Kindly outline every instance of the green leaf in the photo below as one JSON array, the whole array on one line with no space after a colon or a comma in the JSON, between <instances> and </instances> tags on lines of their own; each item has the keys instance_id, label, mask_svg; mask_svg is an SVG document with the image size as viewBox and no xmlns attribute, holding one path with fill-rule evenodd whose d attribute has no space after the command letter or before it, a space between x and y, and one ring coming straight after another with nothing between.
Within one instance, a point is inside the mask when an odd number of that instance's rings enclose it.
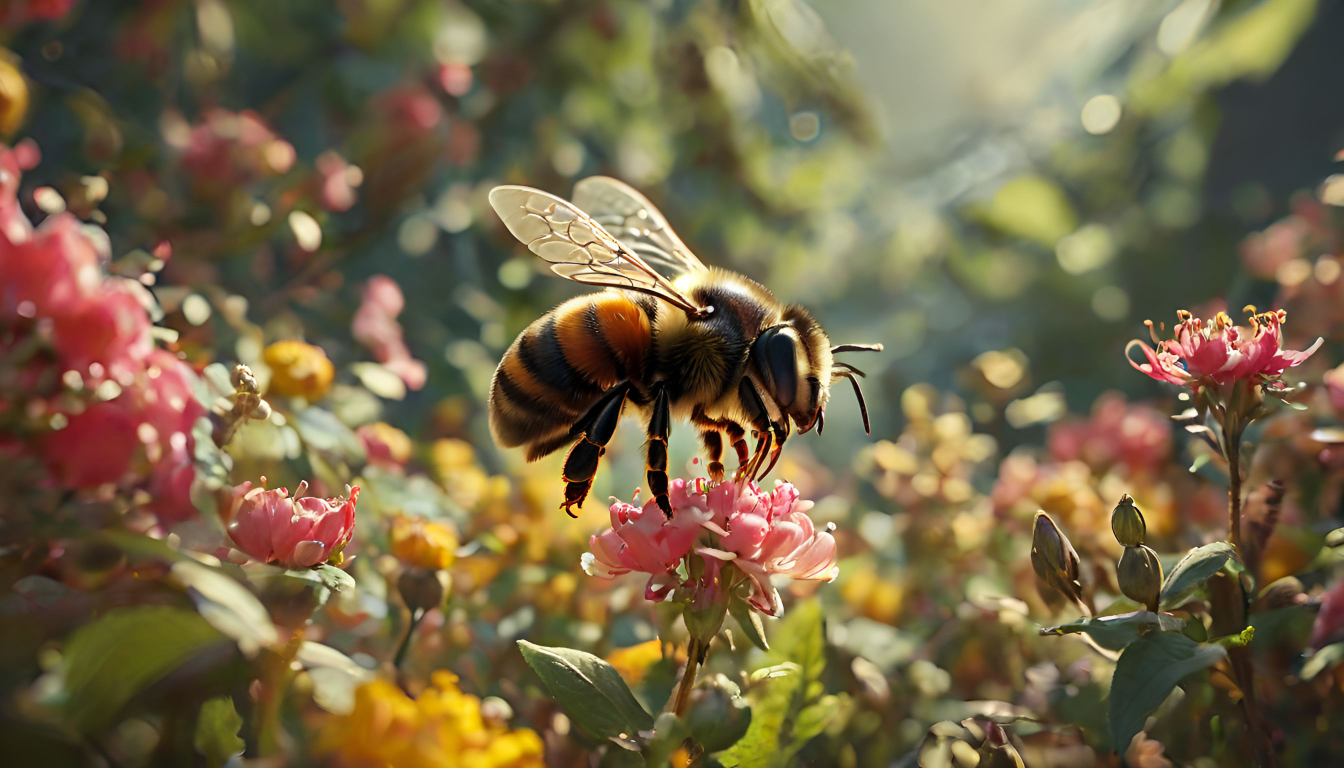
<instances>
[{"instance_id":1,"label":"green leaf","mask_svg":"<svg viewBox=\"0 0 1344 768\"><path fill-rule=\"evenodd\" d=\"M641 706L617 671L603 660L591 654L571 649L546 647L519 640L518 644L525 660L540 677L551 694L574 723L591 736L601 739L632 737L639 731L650 729L654 723L653 717Z\"/></svg>"},{"instance_id":2,"label":"green leaf","mask_svg":"<svg viewBox=\"0 0 1344 768\"><path fill-rule=\"evenodd\" d=\"M281 636L273 623L267 610L252 592L226 573L190 560L183 560L172 565L172 572L186 587L201 616L214 628L237 642L241 651L249 657L254 656L260 648L278 645Z\"/></svg>"},{"instance_id":3,"label":"green leaf","mask_svg":"<svg viewBox=\"0 0 1344 768\"><path fill-rule=\"evenodd\" d=\"M1326 547L1334 548L1344 546L1344 528L1339 528L1328 533L1325 538L1324 543Z\"/></svg>"},{"instance_id":4,"label":"green leaf","mask_svg":"<svg viewBox=\"0 0 1344 768\"><path fill-rule=\"evenodd\" d=\"M1344 641L1326 646L1317 651L1305 662L1299 675L1302 680L1310 680L1326 670L1344 661Z\"/></svg>"},{"instance_id":5,"label":"green leaf","mask_svg":"<svg viewBox=\"0 0 1344 768\"><path fill-rule=\"evenodd\" d=\"M1196 473L1213 458L1213 453L1202 453L1196 456L1189 468L1190 473Z\"/></svg>"},{"instance_id":6,"label":"green leaf","mask_svg":"<svg viewBox=\"0 0 1344 768\"><path fill-rule=\"evenodd\" d=\"M643 754L645 763L650 766L669 766L671 756L691 734L689 726L672 712L664 712L658 716L654 726L654 735L645 748Z\"/></svg>"},{"instance_id":7,"label":"green leaf","mask_svg":"<svg viewBox=\"0 0 1344 768\"><path fill-rule=\"evenodd\" d=\"M292 423L303 441L310 448L331 457L338 457L352 464L363 464L366 460L366 454L361 441L355 433L331 412L318 407L308 407L293 414Z\"/></svg>"},{"instance_id":8,"label":"green leaf","mask_svg":"<svg viewBox=\"0 0 1344 768\"><path fill-rule=\"evenodd\" d=\"M81 732L94 733L113 723L115 717L130 700L148 686L159 681L202 649L224 640L223 636L194 611L170 606L146 605L113 610L75 631L64 650L66 707L70 722Z\"/></svg>"},{"instance_id":9,"label":"green leaf","mask_svg":"<svg viewBox=\"0 0 1344 768\"><path fill-rule=\"evenodd\" d=\"M1193 673L1211 666L1226 656L1225 648L1216 644L1198 644L1181 634L1173 632L1156 632L1145 635L1125 648L1116 664L1110 691L1110 723L1113 749L1122 752L1128 747L1134 735L1141 730L1148 715L1158 707L1181 681Z\"/></svg>"},{"instance_id":10,"label":"green leaf","mask_svg":"<svg viewBox=\"0 0 1344 768\"><path fill-rule=\"evenodd\" d=\"M1172 608L1221 569L1224 564L1236 554L1228 542L1215 542L1191 550L1171 571L1164 582L1159 606L1164 609Z\"/></svg>"},{"instance_id":11,"label":"green leaf","mask_svg":"<svg viewBox=\"0 0 1344 768\"><path fill-rule=\"evenodd\" d=\"M758 648L765 651L769 651L769 645L764 633L763 626L758 613L752 610L746 602L738 598L730 600L729 611L751 643Z\"/></svg>"},{"instance_id":12,"label":"green leaf","mask_svg":"<svg viewBox=\"0 0 1344 768\"><path fill-rule=\"evenodd\" d=\"M1170 614L1141 610L1123 614L1081 619L1071 623L1040 629L1042 636L1084 633L1092 637L1100 646L1109 650L1119 650L1149 631L1180 631L1185 625L1184 621Z\"/></svg>"},{"instance_id":13,"label":"green leaf","mask_svg":"<svg viewBox=\"0 0 1344 768\"><path fill-rule=\"evenodd\" d=\"M324 709L335 714L348 714L354 710L354 694L357 687L375 678L374 672L361 666L343 653L329 646L314 642L307 641L302 643L295 657L295 662L307 670L312 686L312 695L315 702Z\"/></svg>"},{"instance_id":14,"label":"green leaf","mask_svg":"<svg viewBox=\"0 0 1344 768\"><path fill-rule=\"evenodd\" d=\"M231 697L224 696L206 701L202 706L197 722L193 741L193 745L197 752L205 756L208 765L212 768L221 768L231 758L242 754L246 743L238 735L244 721L237 712Z\"/></svg>"}]
</instances>

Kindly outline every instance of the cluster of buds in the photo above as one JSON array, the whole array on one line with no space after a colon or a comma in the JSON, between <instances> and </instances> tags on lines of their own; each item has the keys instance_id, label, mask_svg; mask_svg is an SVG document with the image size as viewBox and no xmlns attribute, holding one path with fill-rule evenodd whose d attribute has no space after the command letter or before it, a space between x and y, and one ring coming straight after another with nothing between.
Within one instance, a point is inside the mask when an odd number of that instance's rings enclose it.
<instances>
[{"instance_id":1,"label":"cluster of buds","mask_svg":"<svg viewBox=\"0 0 1344 768\"><path fill-rule=\"evenodd\" d=\"M1163 579L1162 565L1155 551L1145 545L1146 525L1143 515L1129 495L1124 494L1114 509L1111 520L1112 530L1116 538L1125 548L1117 569L1118 584L1123 595L1142 604L1150 611L1157 612Z\"/></svg>"},{"instance_id":2,"label":"cluster of buds","mask_svg":"<svg viewBox=\"0 0 1344 768\"><path fill-rule=\"evenodd\" d=\"M1005 729L992 721L981 722L968 718L960 723L945 721L937 723L930 728L920 746L917 755L917 764L922 768L1024 768L1025 764L1014 742L1014 737Z\"/></svg>"},{"instance_id":3,"label":"cluster of buds","mask_svg":"<svg viewBox=\"0 0 1344 768\"><path fill-rule=\"evenodd\" d=\"M235 390L229 397L231 405L228 412L211 414L213 425L212 437L217 446L223 447L231 442L239 427L247 420L265 420L271 416L271 406L260 396L260 389L254 374L248 366L240 364L234 367L231 377L231 382Z\"/></svg>"}]
</instances>

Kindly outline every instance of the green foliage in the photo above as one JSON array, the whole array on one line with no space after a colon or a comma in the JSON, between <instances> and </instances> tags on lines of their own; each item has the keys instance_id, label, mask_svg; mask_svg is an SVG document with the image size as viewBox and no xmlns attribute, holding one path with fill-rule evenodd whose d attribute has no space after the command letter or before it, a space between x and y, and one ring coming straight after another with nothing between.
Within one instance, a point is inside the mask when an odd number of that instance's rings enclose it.
<instances>
[{"instance_id":1,"label":"green foliage","mask_svg":"<svg viewBox=\"0 0 1344 768\"><path fill-rule=\"evenodd\" d=\"M1040 635L1061 635L1079 633L1087 634L1102 647L1111 650L1121 650L1147 632L1153 631L1162 632L1180 631L1187 622L1170 614L1143 610L1122 614L1081 619L1070 623L1040 629Z\"/></svg>"},{"instance_id":2,"label":"green foliage","mask_svg":"<svg viewBox=\"0 0 1344 768\"><path fill-rule=\"evenodd\" d=\"M821 677L826 665L826 647L821 607L815 600L794 606L780 624L773 648L762 658L765 663L752 674L755 683L748 696L752 709L752 722L745 735L730 749L718 757L727 768L766 768L789 765L794 755L812 738L820 733L836 710L836 696L825 695Z\"/></svg>"},{"instance_id":3,"label":"green foliage","mask_svg":"<svg viewBox=\"0 0 1344 768\"><path fill-rule=\"evenodd\" d=\"M518 645L529 666L536 672L559 705L577 726L592 737L603 740L617 738L632 739L639 731L650 729L655 721L639 703L624 681L611 665L591 654L571 649L545 647L519 639Z\"/></svg>"},{"instance_id":4,"label":"green foliage","mask_svg":"<svg viewBox=\"0 0 1344 768\"><path fill-rule=\"evenodd\" d=\"M1161 595L1161 608L1166 609L1173 608L1220 570L1227 561L1236 554L1228 542L1215 542L1191 550L1172 570L1163 584Z\"/></svg>"},{"instance_id":5,"label":"green foliage","mask_svg":"<svg viewBox=\"0 0 1344 768\"><path fill-rule=\"evenodd\" d=\"M736 621L742 632L755 647L763 651L769 651L770 649L759 613L753 611L747 603L740 599L732 599L729 604L729 612Z\"/></svg>"},{"instance_id":6,"label":"green foliage","mask_svg":"<svg viewBox=\"0 0 1344 768\"><path fill-rule=\"evenodd\" d=\"M1141 730L1148 715L1160 705L1180 682L1196 672L1209 667L1226 657L1226 650L1218 644L1200 644L1177 632L1154 632L1143 636L1125 648L1116 664L1111 686L1109 711L1112 748L1122 752L1127 748L1134 735Z\"/></svg>"},{"instance_id":7,"label":"green foliage","mask_svg":"<svg viewBox=\"0 0 1344 768\"><path fill-rule=\"evenodd\" d=\"M242 753L245 743L238 735L244 721L236 711L232 698L224 696L206 701L202 706L198 717L193 742L194 748L205 757L210 768L221 768L229 759Z\"/></svg>"},{"instance_id":8,"label":"green foliage","mask_svg":"<svg viewBox=\"0 0 1344 768\"><path fill-rule=\"evenodd\" d=\"M64 705L71 725L86 733L94 733L111 724L129 701L148 686L160 680L198 652L223 640L223 636L194 611L176 607L147 605L112 610L76 631L64 648L64 676L68 699Z\"/></svg>"}]
</instances>

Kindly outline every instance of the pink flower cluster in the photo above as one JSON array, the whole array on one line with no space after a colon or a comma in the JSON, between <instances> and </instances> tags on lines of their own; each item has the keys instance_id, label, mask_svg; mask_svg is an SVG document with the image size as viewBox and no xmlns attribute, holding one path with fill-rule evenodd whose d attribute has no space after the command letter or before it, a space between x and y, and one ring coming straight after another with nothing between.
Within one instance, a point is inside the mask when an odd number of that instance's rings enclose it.
<instances>
[{"instance_id":1,"label":"pink flower cluster","mask_svg":"<svg viewBox=\"0 0 1344 768\"><path fill-rule=\"evenodd\" d=\"M368 348L375 358L403 380L409 389L418 390L424 386L427 376L425 364L414 358L405 343L403 329L396 319L405 308L405 299L397 283L385 275L374 275L367 283L363 291L362 302L352 321L352 333L355 339Z\"/></svg>"},{"instance_id":2,"label":"pink flower cluster","mask_svg":"<svg viewBox=\"0 0 1344 768\"><path fill-rule=\"evenodd\" d=\"M0 0L0 21L6 25L16 25L35 20L46 20L53 21L64 17L72 8L75 0Z\"/></svg>"},{"instance_id":3,"label":"pink flower cluster","mask_svg":"<svg viewBox=\"0 0 1344 768\"><path fill-rule=\"evenodd\" d=\"M1114 391L1099 396L1088 419L1066 419L1052 424L1047 433L1047 446L1051 457L1060 462L1079 460L1096 469L1103 469L1120 464L1132 472L1155 470L1162 466L1168 456L1172 440L1171 420L1152 407L1127 402L1124 396Z\"/></svg>"},{"instance_id":4,"label":"pink flower cluster","mask_svg":"<svg viewBox=\"0 0 1344 768\"><path fill-rule=\"evenodd\" d=\"M798 491L787 482L767 493L752 483L741 489L731 480L708 488L702 479L690 483L678 478L671 483L669 496L674 512L669 520L652 499L642 507L615 501L610 508L611 528L590 538L590 553L584 554L584 568L589 574L609 579L632 571L651 574L645 593L649 600L662 600L677 586L721 589L720 574L730 563L749 585L748 604L758 611L777 617L783 610L780 595L770 581L774 574L800 580L833 580L837 574L835 538L828 532L817 532L806 512L813 506L811 501L800 501ZM685 574L691 572L691 557L702 557L701 584L692 584Z\"/></svg>"},{"instance_id":5,"label":"pink flower cluster","mask_svg":"<svg viewBox=\"0 0 1344 768\"><path fill-rule=\"evenodd\" d=\"M246 482L236 488L227 531L238 548L260 562L277 564L287 568L310 568L326 562L341 552L351 539L355 523L355 511L359 488L347 488L347 496L324 499L305 495L308 488L306 481L300 484L293 499L289 497L287 489L265 489L262 477L263 487L253 488L251 482Z\"/></svg>"},{"instance_id":6,"label":"pink flower cluster","mask_svg":"<svg viewBox=\"0 0 1344 768\"><path fill-rule=\"evenodd\" d=\"M0 323L6 330L0 341L0 360L13 375L4 382L0 411L12 408L26 427L24 437L45 460L51 485L89 490L109 483L147 487L153 498L149 508L164 522L194 517L189 491L194 476L192 426L205 409L194 398L195 372L173 354L155 347L150 335L151 321L145 304L152 300L137 282L107 276L102 268L108 253L72 214L55 214L33 228L16 199L21 166L30 167L37 157L31 146L15 152L0 146Z\"/></svg>"},{"instance_id":7,"label":"pink flower cluster","mask_svg":"<svg viewBox=\"0 0 1344 768\"><path fill-rule=\"evenodd\" d=\"M1281 376L1286 369L1301 364L1321 346L1323 340L1319 339L1308 349L1301 351L1283 350L1281 326L1287 316L1283 310L1255 314L1253 307L1248 307L1250 327L1237 327L1226 313L1220 313L1207 322L1183 310L1177 313L1181 322L1174 328L1174 339L1159 341L1153 332L1154 348L1139 340L1130 341L1125 353L1137 345L1147 360L1146 364L1130 361L1134 368L1157 380L1198 389L1209 384L1224 384L1244 380L1271 379ZM1152 332L1152 324L1150 320L1147 324Z\"/></svg>"},{"instance_id":8,"label":"pink flower cluster","mask_svg":"<svg viewBox=\"0 0 1344 768\"><path fill-rule=\"evenodd\" d=\"M193 174L199 183L212 188L228 189L257 179L287 173L295 163L296 155L293 145L276 135L255 112L248 110L236 113L217 108L206 111L202 122L192 127L182 154L182 165Z\"/></svg>"}]
</instances>

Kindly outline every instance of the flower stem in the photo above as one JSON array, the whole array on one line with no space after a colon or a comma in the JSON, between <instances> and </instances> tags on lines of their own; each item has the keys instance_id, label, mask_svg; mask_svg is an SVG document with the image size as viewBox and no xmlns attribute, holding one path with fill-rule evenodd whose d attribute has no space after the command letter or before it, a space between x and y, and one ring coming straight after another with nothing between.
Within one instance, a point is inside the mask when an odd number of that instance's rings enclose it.
<instances>
[{"instance_id":1,"label":"flower stem","mask_svg":"<svg viewBox=\"0 0 1344 768\"><path fill-rule=\"evenodd\" d=\"M688 706L691 693L695 682L697 671L703 656L707 651L698 637L692 636L688 643L687 652L688 656L686 666L673 701L673 713L679 717L684 715Z\"/></svg>"},{"instance_id":2,"label":"flower stem","mask_svg":"<svg viewBox=\"0 0 1344 768\"><path fill-rule=\"evenodd\" d=\"M1242 501L1240 461L1240 444L1241 440L1240 429L1225 436L1227 457L1229 468L1229 541L1240 556L1242 547L1241 528L1241 515Z\"/></svg>"},{"instance_id":3,"label":"flower stem","mask_svg":"<svg viewBox=\"0 0 1344 768\"><path fill-rule=\"evenodd\" d=\"M405 685L401 683L401 667L409 650L414 633L420 622L429 611L423 610L412 610L407 630L393 658L393 667L399 684L405 690Z\"/></svg>"}]
</instances>

